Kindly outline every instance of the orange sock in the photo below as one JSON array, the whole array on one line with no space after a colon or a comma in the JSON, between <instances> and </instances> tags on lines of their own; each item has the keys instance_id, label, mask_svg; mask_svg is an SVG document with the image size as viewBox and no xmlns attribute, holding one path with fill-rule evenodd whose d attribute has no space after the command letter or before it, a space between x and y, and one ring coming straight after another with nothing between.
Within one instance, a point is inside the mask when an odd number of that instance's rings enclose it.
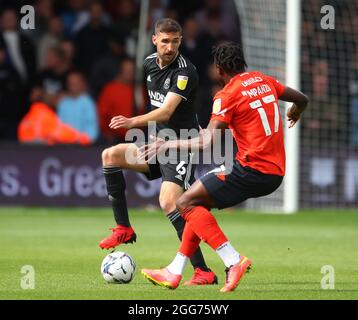
<instances>
[{"instance_id":1,"label":"orange sock","mask_svg":"<svg viewBox=\"0 0 358 320\"><path fill-rule=\"evenodd\" d=\"M186 256L190 258L194 253L198 247L201 241L199 237L195 234L191 228L188 223L186 223L183 231L181 244L179 250L179 252Z\"/></svg>"},{"instance_id":2,"label":"orange sock","mask_svg":"<svg viewBox=\"0 0 358 320\"><path fill-rule=\"evenodd\" d=\"M196 206L191 209L184 212L182 214L183 217L189 225L191 229L198 237L209 245L215 250L221 245L228 241L228 240L219 226L214 216L204 207L200 206ZM188 230L188 236L193 237ZM183 237L184 240L184 234Z\"/></svg>"}]
</instances>

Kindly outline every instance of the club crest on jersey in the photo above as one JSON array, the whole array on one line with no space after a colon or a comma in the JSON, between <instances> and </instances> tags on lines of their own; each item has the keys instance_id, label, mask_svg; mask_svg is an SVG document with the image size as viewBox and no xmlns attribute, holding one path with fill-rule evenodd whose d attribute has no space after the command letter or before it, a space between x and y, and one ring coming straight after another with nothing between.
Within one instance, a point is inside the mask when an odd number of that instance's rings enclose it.
<instances>
[{"instance_id":1,"label":"club crest on jersey","mask_svg":"<svg viewBox=\"0 0 358 320\"><path fill-rule=\"evenodd\" d=\"M167 78L165 81L164 85L164 89L167 89L165 90L169 89L170 85L170 78Z\"/></svg>"},{"instance_id":2,"label":"club crest on jersey","mask_svg":"<svg viewBox=\"0 0 358 320\"><path fill-rule=\"evenodd\" d=\"M179 75L178 78L177 83L177 87L181 90L185 90L186 87L188 82L188 78L187 76L183 76Z\"/></svg>"},{"instance_id":3,"label":"club crest on jersey","mask_svg":"<svg viewBox=\"0 0 358 320\"><path fill-rule=\"evenodd\" d=\"M212 112L215 114L219 113L221 109L221 99L219 98L220 99L216 99L213 104L213 108Z\"/></svg>"}]
</instances>

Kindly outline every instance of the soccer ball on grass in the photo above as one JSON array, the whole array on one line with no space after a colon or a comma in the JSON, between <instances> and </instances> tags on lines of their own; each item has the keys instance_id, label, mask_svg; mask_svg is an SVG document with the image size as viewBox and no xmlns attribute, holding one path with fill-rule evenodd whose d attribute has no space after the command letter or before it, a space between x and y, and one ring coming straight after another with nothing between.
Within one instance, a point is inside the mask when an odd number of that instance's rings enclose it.
<instances>
[{"instance_id":1,"label":"soccer ball on grass","mask_svg":"<svg viewBox=\"0 0 358 320\"><path fill-rule=\"evenodd\" d=\"M104 279L109 283L115 283L119 284L128 283L133 279L136 267L135 263L131 256L126 253L122 252L112 252L105 257L102 262L101 267L101 272Z\"/></svg>"}]
</instances>

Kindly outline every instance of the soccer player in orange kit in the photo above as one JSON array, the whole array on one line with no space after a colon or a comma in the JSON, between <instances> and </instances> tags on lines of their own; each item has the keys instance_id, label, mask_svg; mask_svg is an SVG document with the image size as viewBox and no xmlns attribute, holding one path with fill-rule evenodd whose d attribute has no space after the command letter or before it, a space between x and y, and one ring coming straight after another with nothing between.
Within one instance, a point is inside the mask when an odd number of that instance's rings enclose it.
<instances>
[{"instance_id":1,"label":"soccer player in orange kit","mask_svg":"<svg viewBox=\"0 0 358 320\"><path fill-rule=\"evenodd\" d=\"M278 100L293 102L287 113L290 128L294 126L307 106L308 98L302 93L280 83L275 79L257 71L245 72L247 67L241 47L233 42L220 44L214 51L214 60L220 80L225 87L214 96L212 116L209 125L197 139L166 141L157 138L155 142L142 149L142 157L149 159L156 154L172 148L177 149L203 149L215 142L215 130L231 129L238 148L233 167L230 171L221 166L222 171L214 170L203 176L177 200L177 207L186 222L179 251L174 259L166 268L155 270L143 269L142 274L155 284L174 289L179 285L185 265L202 240L216 251L226 266L226 282L221 292L233 291L245 273L251 266L251 260L236 251L218 225L216 220L209 210L213 208L228 208L249 199L268 195L279 187L285 174L284 130L278 105Z\"/></svg>"}]
</instances>

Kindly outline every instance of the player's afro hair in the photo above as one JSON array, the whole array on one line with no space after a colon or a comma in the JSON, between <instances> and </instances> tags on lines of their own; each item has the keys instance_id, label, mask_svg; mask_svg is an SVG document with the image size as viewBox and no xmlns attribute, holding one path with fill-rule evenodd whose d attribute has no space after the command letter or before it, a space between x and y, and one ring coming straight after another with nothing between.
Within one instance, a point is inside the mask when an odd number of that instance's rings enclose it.
<instances>
[{"instance_id":1,"label":"player's afro hair","mask_svg":"<svg viewBox=\"0 0 358 320\"><path fill-rule=\"evenodd\" d=\"M239 44L232 42L226 42L221 44L216 47L214 47L212 52L214 59L214 63L226 72L226 73L231 75L239 73L244 72L247 67L242 48Z\"/></svg>"}]
</instances>

